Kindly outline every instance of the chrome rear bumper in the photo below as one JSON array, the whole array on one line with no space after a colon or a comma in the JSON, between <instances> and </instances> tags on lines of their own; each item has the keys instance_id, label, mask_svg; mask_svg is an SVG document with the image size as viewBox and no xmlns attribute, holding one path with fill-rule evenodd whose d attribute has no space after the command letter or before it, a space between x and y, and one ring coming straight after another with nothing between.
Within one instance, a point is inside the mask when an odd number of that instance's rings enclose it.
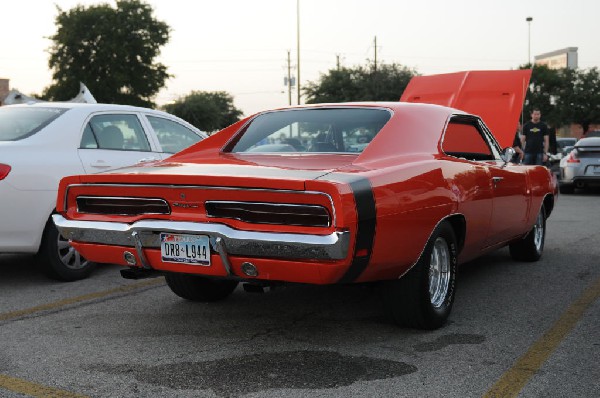
<instances>
[{"instance_id":1,"label":"chrome rear bumper","mask_svg":"<svg viewBox=\"0 0 600 398\"><path fill-rule=\"evenodd\" d=\"M347 257L349 248L350 233L346 231L342 232L334 232L328 235L318 235L245 231L237 230L222 224L153 220L142 220L131 224L114 222L87 221L69 220L60 215L53 215L53 220L59 231L65 238L78 242L134 247L138 238L143 248L160 248L160 232L205 235L209 236L212 248L220 253L217 247L217 238L225 247L228 255L270 258L295 259L340 260Z\"/></svg>"}]
</instances>

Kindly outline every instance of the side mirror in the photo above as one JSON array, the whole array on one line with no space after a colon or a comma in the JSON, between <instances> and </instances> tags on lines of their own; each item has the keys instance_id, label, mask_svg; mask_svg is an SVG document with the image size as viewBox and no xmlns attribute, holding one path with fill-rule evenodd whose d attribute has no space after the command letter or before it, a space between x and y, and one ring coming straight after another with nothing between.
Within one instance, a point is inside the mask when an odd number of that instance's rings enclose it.
<instances>
[{"instance_id":1,"label":"side mirror","mask_svg":"<svg viewBox=\"0 0 600 398\"><path fill-rule=\"evenodd\" d=\"M503 161L504 159L505 164L510 162L515 154L516 152L514 148L512 147L506 147L502 156Z\"/></svg>"}]
</instances>

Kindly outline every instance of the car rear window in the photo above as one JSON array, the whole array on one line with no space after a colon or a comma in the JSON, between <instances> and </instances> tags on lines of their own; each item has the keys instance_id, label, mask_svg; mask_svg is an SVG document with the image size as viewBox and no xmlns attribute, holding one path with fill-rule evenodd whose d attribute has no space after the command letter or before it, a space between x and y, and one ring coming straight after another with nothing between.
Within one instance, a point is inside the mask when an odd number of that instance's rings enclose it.
<instances>
[{"instance_id":1,"label":"car rear window","mask_svg":"<svg viewBox=\"0 0 600 398\"><path fill-rule=\"evenodd\" d=\"M33 135L52 122L68 109L63 108L43 107L13 107L8 106L0 108L0 141L14 141L23 139Z\"/></svg>"},{"instance_id":2,"label":"car rear window","mask_svg":"<svg viewBox=\"0 0 600 398\"><path fill-rule=\"evenodd\" d=\"M240 153L308 152L319 153L329 153L333 152L352 153L362 152L369 143L379 132L391 117L391 112L385 109L371 108L321 108L317 109L298 109L268 112L260 115L253 119L240 134L229 152Z\"/></svg>"}]
</instances>

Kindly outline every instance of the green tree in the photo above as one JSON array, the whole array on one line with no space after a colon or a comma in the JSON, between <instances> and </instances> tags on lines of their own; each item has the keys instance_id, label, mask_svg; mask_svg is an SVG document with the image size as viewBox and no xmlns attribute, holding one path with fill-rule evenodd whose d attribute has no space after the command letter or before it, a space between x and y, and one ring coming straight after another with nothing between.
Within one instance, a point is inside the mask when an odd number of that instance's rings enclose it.
<instances>
[{"instance_id":1,"label":"green tree","mask_svg":"<svg viewBox=\"0 0 600 398\"><path fill-rule=\"evenodd\" d=\"M526 96L523 111L523 120L528 121L531 111L535 108L540 109L544 121L553 126L560 126L564 124L564 113L561 107L561 96L565 89L570 86L568 72L561 69L551 69L544 65L534 65L530 82ZM532 66L529 64L520 66L520 69L528 69Z\"/></svg>"},{"instance_id":2,"label":"green tree","mask_svg":"<svg viewBox=\"0 0 600 398\"><path fill-rule=\"evenodd\" d=\"M561 93L560 104L562 108L563 119L568 123L572 122L580 124L586 132L590 123L600 123L600 74L597 68L592 68L587 70L570 70L566 72L569 76L570 85Z\"/></svg>"},{"instance_id":3,"label":"green tree","mask_svg":"<svg viewBox=\"0 0 600 398\"><path fill-rule=\"evenodd\" d=\"M326 74L322 74L317 82L308 82L303 90L307 98L306 103L313 103L364 101L398 101L411 78L417 74L414 70L395 64L378 64L376 69L373 64L365 66L358 66L351 68L330 69Z\"/></svg>"},{"instance_id":4,"label":"green tree","mask_svg":"<svg viewBox=\"0 0 600 398\"><path fill-rule=\"evenodd\" d=\"M66 100L73 97L79 91L79 82L84 82L98 102L127 104L150 107L154 106L152 99L164 85L170 76L167 72L167 67L154 61L160 53L160 48L169 41L169 25L154 18L152 6L137 0L117 0L115 9L106 3L93 5L87 7L79 5L67 11L57 8L58 14L55 20L57 31L50 39L54 42L50 49L49 67L53 70L53 84L45 89L43 97L49 100Z\"/></svg>"},{"instance_id":5,"label":"green tree","mask_svg":"<svg viewBox=\"0 0 600 398\"><path fill-rule=\"evenodd\" d=\"M524 120L528 119L532 109L537 107L541 110L543 119L552 126L558 127L573 123L581 124L585 130L590 123L600 123L600 74L597 68L593 68L586 70L577 70L565 68L559 69L551 69L543 65L534 65L524 107ZM520 69L530 68L532 65L522 65Z\"/></svg>"},{"instance_id":6,"label":"green tree","mask_svg":"<svg viewBox=\"0 0 600 398\"><path fill-rule=\"evenodd\" d=\"M240 120L242 115L242 111L236 108L233 103L233 97L226 92L222 91L211 92L197 91L192 91L191 93L178 99L173 103L164 106L165 111L175 115L187 121L203 131L213 132L228 126Z\"/></svg>"}]
</instances>

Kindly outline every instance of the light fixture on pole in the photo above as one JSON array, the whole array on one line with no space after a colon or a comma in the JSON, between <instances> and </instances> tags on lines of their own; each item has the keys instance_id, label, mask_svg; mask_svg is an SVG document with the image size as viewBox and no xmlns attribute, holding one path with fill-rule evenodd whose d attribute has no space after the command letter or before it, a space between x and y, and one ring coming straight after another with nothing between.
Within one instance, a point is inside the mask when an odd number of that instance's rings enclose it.
<instances>
[{"instance_id":1,"label":"light fixture on pole","mask_svg":"<svg viewBox=\"0 0 600 398\"><path fill-rule=\"evenodd\" d=\"M533 18L529 16L529 17L526 18L526 22L528 23L528 63L531 64L531 54L530 56L531 50L531 23L533 19Z\"/></svg>"}]
</instances>

